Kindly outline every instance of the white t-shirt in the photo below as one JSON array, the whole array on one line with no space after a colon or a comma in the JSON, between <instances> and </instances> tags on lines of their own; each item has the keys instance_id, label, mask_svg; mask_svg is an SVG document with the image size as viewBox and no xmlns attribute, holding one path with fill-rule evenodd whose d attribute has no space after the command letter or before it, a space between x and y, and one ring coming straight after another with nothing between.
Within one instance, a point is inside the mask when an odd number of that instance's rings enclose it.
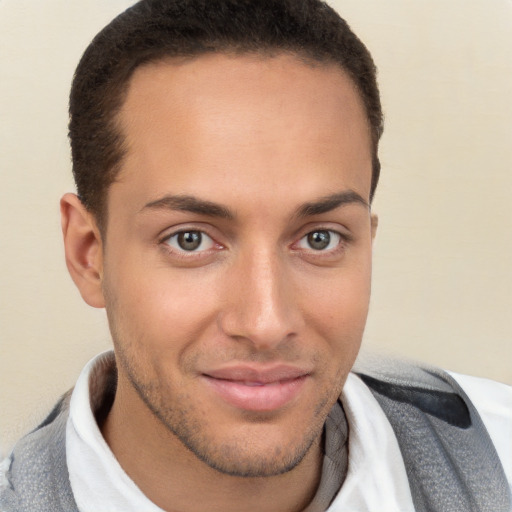
<instances>
[{"instance_id":1,"label":"white t-shirt","mask_svg":"<svg viewBox=\"0 0 512 512\"><path fill-rule=\"evenodd\" d=\"M327 512L415 512L405 468L398 444L391 426L384 413L368 388L356 375L350 373L341 396L349 427L349 456L348 473L341 489L329 508ZM80 512L163 512L148 499L122 469L101 434L90 406L89 376L100 355L89 362L82 371L72 395L66 435L67 461L71 485ZM512 388L489 380L452 374L470 398L478 410L501 459L507 478L512 490Z\"/></svg>"}]
</instances>

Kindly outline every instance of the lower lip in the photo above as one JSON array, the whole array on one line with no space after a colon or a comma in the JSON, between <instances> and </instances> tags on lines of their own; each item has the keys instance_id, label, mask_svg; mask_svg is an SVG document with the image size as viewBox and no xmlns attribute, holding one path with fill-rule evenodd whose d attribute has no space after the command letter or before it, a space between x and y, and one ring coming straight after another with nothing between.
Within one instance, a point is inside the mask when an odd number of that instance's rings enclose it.
<instances>
[{"instance_id":1,"label":"lower lip","mask_svg":"<svg viewBox=\"0 0 512 512\"><path fill-rule=\"evenodd\" d=\"M281 408L288 404L299 394L307 379L307 375L293 379L261 385L251 386L238 381L233 381L213 378L208 376L204 376L205 380L222 399L229 404L237 408L249 411L273 411Z\"/></svg>"}]
</instances>

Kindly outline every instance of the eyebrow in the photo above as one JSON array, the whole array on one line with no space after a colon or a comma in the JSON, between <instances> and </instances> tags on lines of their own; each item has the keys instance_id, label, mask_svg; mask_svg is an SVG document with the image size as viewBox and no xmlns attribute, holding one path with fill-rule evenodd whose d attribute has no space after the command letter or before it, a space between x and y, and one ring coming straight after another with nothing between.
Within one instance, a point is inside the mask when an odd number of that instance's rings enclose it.
<instances>
[{"instance_id":1,"label":"eyebrow","mask_svg":"<svg viewBox=\"0 0 512 512\"><path fill-rule=\"evenodd\" d=\"M353 203L360 204L370 209L369 203L363 199L363 197L356 192L351 190L347 190L339 193L333 194L312 202L308 202L300 206L297 210L297 216L302 217L318 215L329 212L338 208L338 207Z\"/></svg>"},{"instance_id":2,"label":"eyebrow","mask_svg":"<svg viewBox=\"0 0 512 512\"><path fill-rule=\"evenodd\" d=\"M141 212L148 210L168 209L172 210L189 212L207 216L220 218L229 220L233 220L235 216L229 209L216 203L188 195L168 195L148 203L141 209ZM329 212L341 206L354 203L362 205L369 209L369 205L357 192L350 190L349 190L327 196L315 201L305 203L296 210L296 217L304 217L318 215Z\"/></svg>"},{"instance_id":3,"label":"eyebrow","mask_svg":"<svg viewBox=\"0 0 512 512\"><path fill-rule=\"evenodd\" d=\"M233 213L228 209L216 203L200 199L193 196L185 195L167 195L163 197L148 203L142 208L141 212L147 209L167 209L190 212L211 217L215 217L232 220L234 217Z\"/></svg>"}]
</instances>

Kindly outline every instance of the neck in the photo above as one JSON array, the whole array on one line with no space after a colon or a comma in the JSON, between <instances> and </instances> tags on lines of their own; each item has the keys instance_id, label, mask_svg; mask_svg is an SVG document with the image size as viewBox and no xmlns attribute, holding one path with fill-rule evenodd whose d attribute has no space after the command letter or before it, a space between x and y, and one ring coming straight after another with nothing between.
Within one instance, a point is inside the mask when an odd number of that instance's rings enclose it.
<instances>
[{"instance_id":1,"label":"neck","mask_svg":"<svg viewBox=\"0 0 512 512\"><path fill-rule=\"evenodd\" d=\"M103 436L122 467L148 499L167 512L209 512L213 510L259 512L263 510L270 512L298 512L305 509L315 494L320 478L323 458L321 433L298 465L291 470L279 475L263 477L243 477L228 475L212 468L198 458L156 418L135 392L122 391L128 389L121 385L117 390L114 403L102 427Z\"/></svg>"}]
</instances>

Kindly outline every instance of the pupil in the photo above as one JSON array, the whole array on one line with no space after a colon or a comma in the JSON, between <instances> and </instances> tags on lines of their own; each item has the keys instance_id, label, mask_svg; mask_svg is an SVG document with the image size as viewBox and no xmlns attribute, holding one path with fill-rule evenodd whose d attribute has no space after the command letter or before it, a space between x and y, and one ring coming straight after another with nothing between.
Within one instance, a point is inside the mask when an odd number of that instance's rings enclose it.
<instances>
[{"instance_id":1,"label":"pupil","mask_svg":"<svg viewBox=\"0 0 512 512\"><path fill-rule=\"evenodd\" d=\"M308 242L311 247L316 250L320 250L324 249L329 245L330 241L330 235L328 231L317 231L309 234L308 237Z\"/></svg>"},{"instance_id":2,"label":"pupil","mask_svg":"<svg viewBox=\"0 0 512 512\"><path fill-rule=\"evenodd\" d=\"M181 249L188 251L191 251L196 249L200 246L202 239L201 233L196 231L191 232L183 232L178 235L178 243Z\"/></svg>"}]
</instances>

